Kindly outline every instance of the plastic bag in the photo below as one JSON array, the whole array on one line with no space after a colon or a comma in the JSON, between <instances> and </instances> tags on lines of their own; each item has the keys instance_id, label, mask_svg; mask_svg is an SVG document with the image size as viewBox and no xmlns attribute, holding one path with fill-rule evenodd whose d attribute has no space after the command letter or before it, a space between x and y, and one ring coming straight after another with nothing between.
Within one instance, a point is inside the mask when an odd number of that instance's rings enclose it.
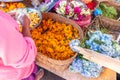
<instances>
[{"instance_id":1,"label":"plastic bag","mask_svg":"<svg viewBox=\"0 0 120 80\"><path fill-rule=\"evenodd\" d=\"M45 0L45 1L41 3L37 0L32 0L32 4L34 7L35 8L40 11L43 12L47 12L51 10L55 5L58 0Z\"/></svg>"},{"instance_id":2,"label":"plastic bag","mask_svg":"<svg viewBox=\"0 0 120 80\"><path fill-rule=\"evenodd\" d=\"M30 29L34 29L36 27L41 23L42 17L41 13L35 9L33 8L18 8L20 9L16 9L10 12L12 13L16 13L15 18L19 25L21 21L22 22L21 18L25 15L27 15L30 20Z\"/></svg>"}]
</instances>

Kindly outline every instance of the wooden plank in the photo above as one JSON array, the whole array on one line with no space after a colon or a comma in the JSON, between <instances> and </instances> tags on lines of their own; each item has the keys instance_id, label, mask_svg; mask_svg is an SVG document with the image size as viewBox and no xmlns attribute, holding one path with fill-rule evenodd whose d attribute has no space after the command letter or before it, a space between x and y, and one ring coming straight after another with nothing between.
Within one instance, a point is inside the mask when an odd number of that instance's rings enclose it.
<instances>
[{"instance_id":1,"label":"wooden plank","mask_svg":"<svg viewBox=\"0 0 120 80\"><path fill-rule=\"evenodd\" d=\"M71 72L67 69L63 71L57 71L53 68L51 68L48 66L42 63L37 63L38 66L42 67L47 70L63 78L67 80L116 80L116 72L113 71L107 68L105 68L103 72L102 72L98 78L88 78L84 77L81 75L79 74L81 73L73 73Z\"/></svg>"},{"instance_id":2,"label":"wooden plank","mask_svg":"<svg viewBox=\"0 0 120 80\"><path fill-rule=\"evenodd\" d=\"M96 63L108 68L117 72L120 73L120 67L119 69L120 65L120 60L116 59L117 58L112 58L108 56L101 54L92 50L87 49L75 46L74 45L74 49L78 50L80 54L82 54L84 58L88 59L89 60Z\"/></svg>"}]
</instances>

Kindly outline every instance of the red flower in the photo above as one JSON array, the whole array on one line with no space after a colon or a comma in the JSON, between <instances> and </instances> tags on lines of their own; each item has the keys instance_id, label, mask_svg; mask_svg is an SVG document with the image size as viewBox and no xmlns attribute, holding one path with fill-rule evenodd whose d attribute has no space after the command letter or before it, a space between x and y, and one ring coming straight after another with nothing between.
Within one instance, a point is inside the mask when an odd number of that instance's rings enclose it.
<instances>
[{"instance_id":1,"label":"red flower","mask_svg":"<svg viewBox=\"0 0 120 80\"><path fill-rule=\"evenodd\" d=\"M89 9L93 10L95 8L96 4L93 0L92 2L91 2L87 4L86 4Z\"/></svg>"}]
</instances>

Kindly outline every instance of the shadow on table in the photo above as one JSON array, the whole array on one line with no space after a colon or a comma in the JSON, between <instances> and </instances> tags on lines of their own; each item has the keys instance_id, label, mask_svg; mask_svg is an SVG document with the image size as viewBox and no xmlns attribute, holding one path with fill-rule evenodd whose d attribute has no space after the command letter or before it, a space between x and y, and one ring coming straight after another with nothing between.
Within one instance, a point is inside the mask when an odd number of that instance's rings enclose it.
<instances>
[{"instance_id":1,"label":"shadow on table","mask_svg":"<svg viewBox=\"0 0 120 80\"><path fill-rule=\"evenodd\" d=\"M66 80L62 78L48 71L44 69L45 74L44 75L42 79L40 80ZM37 68L40 69L40 67Z\"/></svg>"},{"instance_id":2,"label":"shadow on table","mask_svg":"<svg viewBox=\"0 0 120 80\"><path fill-rule=\"evenodd\" d=\"M117 80L120 80L120 74L117 74Z\"/></svg>"}]
</instances>

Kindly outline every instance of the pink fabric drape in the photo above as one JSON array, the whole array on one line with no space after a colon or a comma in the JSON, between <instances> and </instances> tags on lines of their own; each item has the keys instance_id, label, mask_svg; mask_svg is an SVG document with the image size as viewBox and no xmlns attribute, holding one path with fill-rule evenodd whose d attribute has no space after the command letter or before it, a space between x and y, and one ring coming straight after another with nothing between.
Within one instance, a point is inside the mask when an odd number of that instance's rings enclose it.
<instances>
[{"instance_id":1,"label":"pink fabric drape","mask_svg":"<svg viewBox=\"0 0 120 80\"><path fill-rule=\"evenodd\" d=\"M18 25L14 19L10 16L7 14L0 11L0 80L20 80L29 76L31 73L34 67L34 62L36 54L36 48L33 40L29 37L23 37L23 36L18 30Z\"/></svg>"}]
</instances>

